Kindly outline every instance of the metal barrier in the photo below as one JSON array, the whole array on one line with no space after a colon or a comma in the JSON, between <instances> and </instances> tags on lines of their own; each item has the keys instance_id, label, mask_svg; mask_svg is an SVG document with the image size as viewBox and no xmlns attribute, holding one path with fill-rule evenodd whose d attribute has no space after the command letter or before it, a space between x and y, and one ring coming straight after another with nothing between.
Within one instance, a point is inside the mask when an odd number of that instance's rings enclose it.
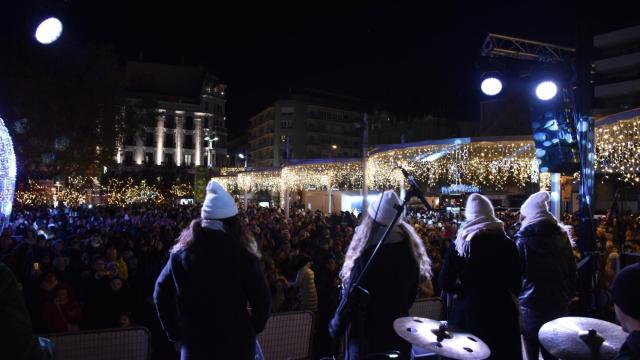
<instances>
[{"instance_id":1,"label":"metal barrier","mask_svg":"<svg viewBox=\"0 0 640 360\"><path fill-rule=\"evenodd\" d=\"M264 331L258 335L258 340L262 349L265 359L269 360L292 359L306 359L311 357L311 345L313 333L314 317L311 312L287 312L273 314L268 321Z\"/></svg>"},{"instance_id":2,"label":"metal barrier","mask_svg":"<svg viewBox=\"0 0 640 360\"><path fill-rule=\"evenodd\" d=\"M130 327L132 328L114 329L50 334L43 336L49 339L55 344L54 355L55 360L83 360L87 359L96 360L146 360L150 359L150 347L151 337L148 329L141 327Z\"/></svg>"},{"instance_id":3,"label":"metal barrier","mask_svg":"<svg viewBox=\"0 0 640 360\"><path fill-rule=\"evenodd\" d=\"M443 311L444 307L442 299L438 297L430 297L432 298L417 299L412 306L409 311L410 316L418 317L427 318L435 320L443 320Z\"/></svg>"}]
</instances>

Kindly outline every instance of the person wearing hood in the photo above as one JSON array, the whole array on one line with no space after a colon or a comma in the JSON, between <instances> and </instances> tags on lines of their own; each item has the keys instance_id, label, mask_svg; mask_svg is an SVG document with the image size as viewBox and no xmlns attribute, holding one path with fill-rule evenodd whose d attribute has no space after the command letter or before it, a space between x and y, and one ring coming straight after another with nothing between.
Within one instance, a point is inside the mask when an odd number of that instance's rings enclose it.
<instances>
[{"instance_id":1,"label":"person wearing hood","mask_svg":"<svg viewBox=\"0 0 640 360\"><path fill-rule=\"evenodd\" d=\"M400 218L371 263L367 273L359 285L369 293L362 309L346 309L342 312L336 311L329 325L329 333L333 339L338 340L349 328L345 359L379 358L385 354L395 354L395 358L406 359L411 358L411 345L396 334L392 325L395 319L408 316L408 312L416 297L420 277L429 278L431 275L430 262L421 239L410 225ZM343 292L338 309L345 307L348 295L355 282L360 276L374 249L391 223L396 213L395 206L402 204L394 191L385 191L378 200L371 203L355 233L347 251L340 275L343 286Z\"/></svg>"},{"instance_id":2,"label":"person wearing hood","mask_svg":"<svg viewBox=\"0 0 640 360\"><path fill-rule=\"evenodd\" d=\"M521 291L521 271L517 249L514 243L504 232L504 223L495 217L494 209L489 199L479 194L471 194L467 200L465 211L466 222L459 230L456 238L445 259L439 278L441 288L453 298L453 307L448 318L449 324L469 332L477 336L489 346L491 353L490 359L522 359L518 307L516 297Z\"/></svg>"},{"instance_id":3,"label":"person wearing hood","mask_svg":"<svg viewBox=\"0 0 640 360\"><path fill-rule=\"evenodd\" d=\"M171 251L170 257L157 280L153 297L161 324L169 340L180 345L182 360L211 359L253 359L256 347L256 335L263 330L270 315L271 298L260 261L260 254L255 240L238 215L238 209L233 199L220 184L212 180L207 185L205 198L201 211L201 218L192 221L189 227L183 231Z\"/></svg>"},{"instance_id":4,"label":"person wearing hood","mask_svg":"<svg viewBox=\"0 0 640 360\"><path fill-rule=\"evenodd\" d=\"M538 338L538 333L541 326L547 322L566 315L576 285L577 273L575 260L569 238L562 224L550 213L549 208L550 194L544 190L530 196L521 207L520 214L521 227L515 236L523 273L523 288L519 296L522 318L522 332L526 351L529 358L538 358L538 351L541 351L544 359L556 359L541 347Z\"/></svg>"},{"instance_id":5,"label":"person wearing hood","mask_svg":"<svg viewBox=\"0 0 640 360\"><path fill-rule=\"evenodd\" d=\"M618 273L611 288L616 316L624 331L629 333L628 337L614 360L635 360L640 359L640 286L640 264L637 263L626 267Z\"/></svg>"}]
</instances>

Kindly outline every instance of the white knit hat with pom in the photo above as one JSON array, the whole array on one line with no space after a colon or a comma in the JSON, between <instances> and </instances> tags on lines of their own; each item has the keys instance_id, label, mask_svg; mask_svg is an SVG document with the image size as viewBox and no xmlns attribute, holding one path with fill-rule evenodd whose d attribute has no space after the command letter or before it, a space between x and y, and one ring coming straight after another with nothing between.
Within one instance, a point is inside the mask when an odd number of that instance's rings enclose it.
<instances>
[{"instance_id":1,"label":"white knit hat with pom","mask_svg":"<svg viewBox=\"0 0 640 360\"><path fill-rule=\"evenodd\" d=\"M211 180L207 186L205 199L201 211L201 217L203 221L208 220L217 220L227 218L234 216L238 213L237 205L231 196L218 182Z\"/></svg>"}]
</instances>

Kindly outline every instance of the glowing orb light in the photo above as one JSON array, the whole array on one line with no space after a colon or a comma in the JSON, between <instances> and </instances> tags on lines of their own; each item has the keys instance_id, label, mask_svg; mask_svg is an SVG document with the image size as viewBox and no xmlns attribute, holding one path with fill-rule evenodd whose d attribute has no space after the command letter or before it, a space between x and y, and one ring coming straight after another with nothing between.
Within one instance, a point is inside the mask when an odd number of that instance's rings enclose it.
<instances>
[{"instance_id":1,"label":"glowing orb light","mask_svg":"<svg viewBox=\"0 0 640 360\"><path fill-rule=\"evenodd\" d=\"M0 232L2 232L7 224L11 213L14 196L16 173L16 160L13 146L11 138L2 118L0 118Z\"/></svg>"},{"instance_id":2,"label":"glowing orb light","mask_svg":"<svg viewBox=\"0 0 640 360\"><path fill-rule=\"evenodd\" d=\"M481 90L485 95L492 96L499 94L502 89L502 84L500 80L494 77L489 77L485 79L484 79L481 84Z\"/></svg>"},{"instance_id":3,"label":"glowing orb light","mask_svg":"<svg viewBox=\"0 0 640 360\"><path fill-rule=\"evenodd\" d=\"M556 96L557 92L557 87L555 83L551 81L542 81L536 88L536 96L541 100L545 101L550 100Z\"/></svg>"},{"instance_id":4,"label":"glowing orb light","mask_svg":"<svg viewBox=\"0 0 640 360\"><path fill-rule=\"evenodd\" d=\"M62 23L58 19L54 17L50 17L39 24L36 30L35 35L36 40L42 44L48 45L52 43L58 39L62 33L63 29Z\"/></svg>"}]
</instances>

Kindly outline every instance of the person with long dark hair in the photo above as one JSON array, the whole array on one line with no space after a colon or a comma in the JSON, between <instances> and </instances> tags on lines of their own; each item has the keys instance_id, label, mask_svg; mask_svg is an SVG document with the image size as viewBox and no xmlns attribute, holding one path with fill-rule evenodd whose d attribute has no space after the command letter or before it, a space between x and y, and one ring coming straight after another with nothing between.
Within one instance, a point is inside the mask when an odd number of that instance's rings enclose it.
<instances>
[{"instance_id":1,"label":"person with long dark hair","mask_svg":"<svg viewBox=\"0 0 640 360\"><path fill-rule=\"evenodd\" d=\"M176 245L172 248L170 258L156 281L154 296L158 316L169 339L180 344L182 360L209 359L254 359L256 344L256 335L263 330L270 315L271 299L260 261L260 255L255 240L238 215L238 209L232 197L215 181L209 181L200 219L194 221L181 234Z\"/></svg>"},{"instance_id":2,"label":"person with long dark hair","mask_svg":"<svg viewBox=\"0 0 640 360\"><path fill-rule=\"evenodd\" d=\"M369 297L361 310L351 309L335 314L329 325L329 333L337 341L349 327L347 350L344 359L380 358L385 357L407 359L411 358L411 345L396 334L393 327L394 320L401 317L406 317L417 295L420 278L427 278L431 276L430 262L421 239L410 224L400 218L382 245L360 285L368 291ZM344 288L340 307L344 307L350 290L362 272L374 249L381 240L386 229L391 223L396 213L395 206L402 204L394 191L385 191L378 200L371 203L349 246L340 275Z\"/></svg>"},{"instance_id":3,"label":"person with long dark hair","mask_svg":"<svg viewBox=\"0 0 640 360\"><path fill-rule=\"evenodd\" d=\"M479 194L471 194L467 201L465 211L466 222L459 230L456 238L445 260L439 279L442 289L454 298L453 307L449 315L448 321L453 327L467 331L477 336L487 344L491 351L491 359L522 359L520 338L519 315L517 297L521 289L521 271L516 244L505 234L504 223L495 217L494 209L489 199Z\"/></svg>"}]
</instances>

